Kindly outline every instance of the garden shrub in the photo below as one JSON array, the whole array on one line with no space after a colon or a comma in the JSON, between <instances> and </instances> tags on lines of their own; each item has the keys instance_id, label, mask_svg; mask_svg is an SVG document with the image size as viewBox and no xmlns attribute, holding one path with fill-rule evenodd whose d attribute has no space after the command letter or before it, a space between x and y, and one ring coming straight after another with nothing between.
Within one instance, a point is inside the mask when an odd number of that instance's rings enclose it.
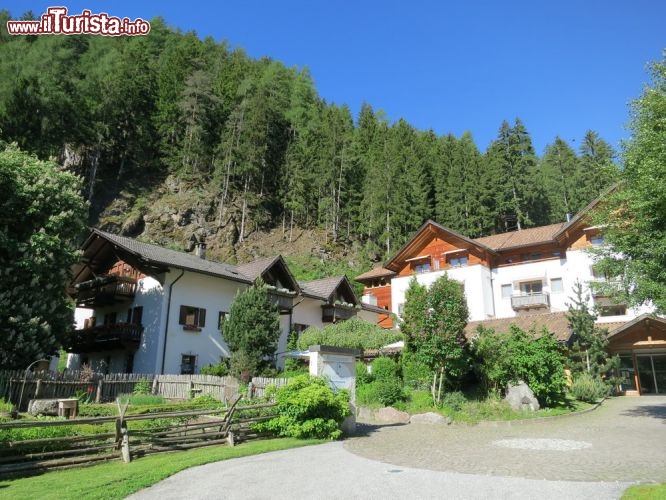
<instances>
[{"instance_id":1,"label":"garden shrub","mask_svg":"<svg viewBox=\"0 0 666 500\"><path fill-rule=\"evenodd\" d=\"M216 365L209 364L201 368L201 374L217 376L222 377L229 375L229 368L227 363L223 362Z\"/></svg>"},{"instance_id":2,"label":"garden shrub","mask_svg":"<svg viewBox=\"0 0 666 500\"><path fill-rule=\"evenodd\" d=\"M583 373L576 376L571 387L570 391L573 397L577 400L585 402L594 403L600 399L607 396L610 392L607 384L602 380L587 373Z\"/></svg>"},{"instance_id":3,"label":"garden shrub","mask_svg":"<svg viewBox=\"0 0 666 500\"><path fill-rule=\"evenodd\" d=\"M403 352L401 359L401 368L404 384L407 387L417 390L427 390L429 391L432 380L432 371L425 365L418 362L414 354L406 352Z\"/></svg>"},{"instance_id":4,"label":"garden shrub","mask_svg":"<svg viewBox=\"0 0 666 500\"><path fill-rule=\"evenodd\" d=\"M374 359L371 365L371 371L372 377L375 381L399 378L399 366L393 359L386 357L379 357Z\"/></svg>"},{"instance_id":5,"label":"garden shrub","mask_svg":"<svg viewBox=\"0 0 666 500\"><path fill-rule=\"evenodd\" d=\"M390 378L377 380L370 385L374 385L374 395L377 401L384 406L390 406L405 399L405 395L403 389L401 381L396 377Z\"/></svg>"},{"instance_id":6,"label":"garden shrub","mask_svg":"<svg viewBox=\"0 0 666 500\"><path fill-rule=\"evenodd\" d=\"M356 382L357 386L366 384L370 383L373 379L373 375L368 372L367 366L364 362L356 361Z\"/></svg>"},{"instance_id":7,"label":"garden shrub","mask_svg":"<svg viewBox=\"0 0 666 500\"><path fill-rule=\"evenodd\" d=\"M268 421L255 424L253 428L260 432L267 431L283 437L333 439L338 439L341 435L340 425L346 416L350 414L348 391L341 390L334 394L324 379L304 375L291 379L289 384L278 389L275 398L277 405L278 416Z\"/></svg>"},{"instance_id":8,"label":"garden shrub","mask_svg":"<svg viewBox=\"0 0 666 500\"><path fill-rule=\"evenodd\" d=\"M459 412L463 407L467 400L463 393L459 391L455 391L453 392L449 392L445 394L442 400L442 406L447 408L454 412Z\"/></svg>"}]
</instances>

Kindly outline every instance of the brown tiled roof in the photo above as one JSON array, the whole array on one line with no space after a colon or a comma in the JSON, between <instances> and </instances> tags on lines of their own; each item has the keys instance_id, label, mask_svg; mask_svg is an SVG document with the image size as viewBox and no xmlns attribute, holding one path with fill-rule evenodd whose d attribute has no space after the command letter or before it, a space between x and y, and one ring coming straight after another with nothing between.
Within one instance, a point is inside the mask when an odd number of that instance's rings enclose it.
<instances>
[{"instance_id":1,"label":"brown tiled roof","mask_svg":"<svg viewBox=\"0 0 666 500\"><path fill-rule=\"evenodd\" d=\"M469 322L465 329L465 335L469 338L473 335L478 326L482 325L486 328L491 328L498 332L508 332L511 324L514 324L523 330L527 331L534 328L538 334L545 327L554 334L558 341L566 342L571 338L571 333L565 311L548 313L518 316L510 318L493 319Z\"/></svg>"},{"instance_id":2,"label":"brown tiled roof","mask_svg":"<svg viewBox=\"0 0 666 500\"><path fill-rule=\"evenodd\" d=\"M395 275L395 272L380 266L378 266L354 278L356 281L381 277L391 276Z\"/></svg>"},{"instance_id":3,"label":"brown tiled roof","mask_svg":"<svg viewBox=\"0 0 666 500\"><path fill-rule=\"evenodd\" d=\"M474 241L485 245L497 251L511 248L550 242L555 240L555 235L558 233L565 223L558 223L545 226L525 229L475 239Z\"/></svg>"},{"instance_id":4,"label":"brown tiled roof","mask_svg":"<svg viewBox=\"0 0 666 500\"><path fill-rule=\"evenodd\" d=\"M351 296L355 296L351 287L345 276L337 276L322 279L298 283L301 288L302 294L309 297L326 301L330 300L338 287L346 285Z\"/></svg>"},{"instance_id":5,"label":"brown tiled roof","mask_svg":"<svg viewBox=\"0 0 666 500\"><path fill-rule=\"evenodd\" d=\"M249 277L254 280L261 276L263 272L272 266L279 258L279 256L272 256L253 261L245 264L237 265L238 269L245 275Z\"/></svg>"}]
</instances>

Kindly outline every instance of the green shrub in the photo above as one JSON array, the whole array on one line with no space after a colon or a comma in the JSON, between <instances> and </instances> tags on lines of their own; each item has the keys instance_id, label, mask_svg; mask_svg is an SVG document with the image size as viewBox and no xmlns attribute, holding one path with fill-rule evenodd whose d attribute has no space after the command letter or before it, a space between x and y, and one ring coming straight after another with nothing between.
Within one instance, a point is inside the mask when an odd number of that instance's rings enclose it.
<instances>
[{"instance_id":1,"label":"green shrub","mask_svg":"<svg viewBox=\"0 0 666 500\"><path fill-rule=\"evenodd\" d=\"M371 366L371 372L374 380L384 380L398 378L399 376L399 366L393 359L386 357L379 357L374 359Z\"/></svg>"},{"instance_id":2,"label":"green shrub","mask_svg":"<svg viewBox=\"0 0 666 500\"><path fill-rule=\"evenodd\" d=\"M223 362L216 365L209 364L202 367L200 371L201 374L217 376L222 377L229 375L229 368L227 363Z\"/></svg>"},{"instance_id":3,"label":"green shrub","mask_svg":"<svg viewBox=\"0 0 666 500\"><path fill-rule=\"evenodd\" d=\"M584 373L577 376L574 380L570 390L571 394L576 400L593 403L604 397L608 396L610 391L608 385L603 381L597 377L594 377L587 373Z\"/></svg>"},{"instance_id":4,"label":"green shrub","mask_svg":"<svg viewBox=\"0 0 666 500\"><path fill-rule=\"evenodd\" d=\"M412 353L403 352L401 359L401 368L404 384L407 387L417 390L429 390L432 380L432 372L427 366L417 361Z\"/></svg>"},{"instance_id":5,"label":"green shrub","mask_svg":"<svg viewBox=\"0 0 666 500\"><path fill-rule=\"evenodd\" d=\"M277 389L275 400L277 404L278 416L268 421L256 424L252 427L259 432L267 431L283 437L336 439L341 436L340 425L346 416L350 415L349 402L349 393L344 390L333 393L324 379L304 375L291 380L288 385Z\"/></svg>"},{"instance_id":6,"label":"green shrub","mask_svg":"<svg viewBox=\"0 0 666 500\"><path fill-rule=\"evenodd\" d=\"M373 376L370 372L369 374L367 366L364 362L356 361L356 382L357 386L370 383L373 379Z\"/></svg>"},{"instance_id":7,"label":"green shrub","mask_svg":"<svg viewBox=\"0 0 666 500\"><path fill-rule=\"evenodd\" d=\"M378 402L384 406L390 406L400 401L405 401L405 396L401 381L397 378L387 378L378 380L372 383L375 387L375 396Z\"/></svg>"},{"instance_id":8,"label":"green shrub","mask_svg":"<svg viewBox=\"0 0 666 500\"><path fill-rule=\"evenodd\" d=\"M146 395L151 393L152 389L152 383L147 380L143 380L138 382L134 385L133 392L134 395Z\"/></svg>"},{"instance_id":9,"label":"green shrub","mask_svg":"<svg viewBox=\"0 0 666 500\"><path fill-rule=\"evenodd\" d=\"M442 406L449 409L453 412L459 412L463 407L467 401L467 400L463 393L458 391L453 392L449 392L445 394L442 400Z\"/></svg>"}]
</instances>

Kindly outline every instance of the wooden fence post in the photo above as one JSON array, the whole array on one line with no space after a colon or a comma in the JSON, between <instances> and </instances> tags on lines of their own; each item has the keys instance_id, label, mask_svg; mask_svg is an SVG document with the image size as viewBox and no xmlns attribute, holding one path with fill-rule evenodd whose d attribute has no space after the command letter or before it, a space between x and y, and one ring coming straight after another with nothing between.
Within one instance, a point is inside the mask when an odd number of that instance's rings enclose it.
<instances>
[{"instance_id":1,"label":"wooden fence post","mask_svg":"<svg viewBox=\"0 0 666 500\"><path fill-rule=\"evenodd\" d=\"M95 401L96 403L100 403L102 394L103 380L101 379L98 380L96 395Z\"/></svg>"},{"instance_id":2,"label":"wooden fence post","mask_svg":"<svg viewBox=\"0 0 666 500\"><path fill-rule=\"evenodd\" d=\"M38 399L41 391L41 379L37 379L36 384L35 392L34 395L34 399Z\"/></svg>"},{"instance_id":3,"label":"wooden fence post","mask_svg":"<svg viewBox=\"0 0 666 500\"><path fill-rule=\"evenodd\" d=\"M158 383L158 378L156 375L153 379L152 385L151 394L156 395L157 395Z\"/></svg>"}]
</instances>

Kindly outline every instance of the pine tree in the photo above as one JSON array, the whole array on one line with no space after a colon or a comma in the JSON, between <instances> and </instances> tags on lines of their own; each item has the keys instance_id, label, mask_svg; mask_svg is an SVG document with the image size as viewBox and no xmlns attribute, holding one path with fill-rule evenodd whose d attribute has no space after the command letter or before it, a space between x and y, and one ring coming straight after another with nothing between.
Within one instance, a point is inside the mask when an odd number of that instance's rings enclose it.
<instances>
[{"instance_id":1,"label":"pine tree","mask_svg":"<svg viewBox=\"0 0 666 500\"><path fill-rule=\"evenodd\" d=\"M572 362L572 370L574 374L587 373L594 377L604 377L609 371L617 366L617 361L609 355L607 350L608 340L608 330L595 327L596 316L588 307L589 297L584 294L582 285L578 280L574 285L574 295L571 299L568 309L567 317L574 340L570 351L570 358Z\"/></svg>"}]
</instances>

